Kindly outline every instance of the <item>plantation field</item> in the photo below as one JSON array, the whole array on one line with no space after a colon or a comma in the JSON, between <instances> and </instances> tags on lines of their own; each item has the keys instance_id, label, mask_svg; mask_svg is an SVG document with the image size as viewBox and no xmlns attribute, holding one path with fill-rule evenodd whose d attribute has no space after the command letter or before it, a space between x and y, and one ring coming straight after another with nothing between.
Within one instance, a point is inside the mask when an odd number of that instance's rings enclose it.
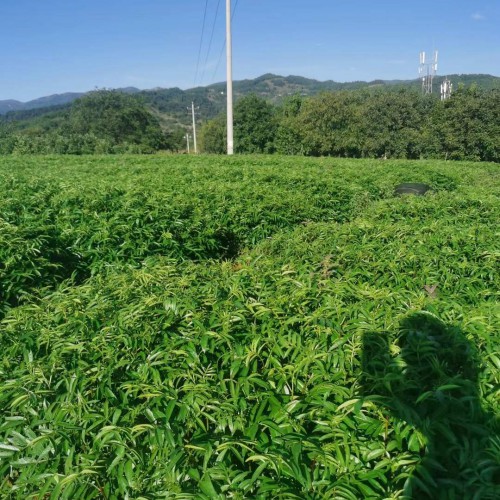
<instances>
[{"instance_id":1,"label":"plantation field","mask_svg":"<svg viewBox=\"0 0 500 500\"><path fill-rule=\"evenodd\" d=\"M500 165L466 162L353 160L254 156L219 157L155 156L82 157L7 157L0 160L0 498L199 499L324 499L397 498L500 499L500 337ZM433 188L424 196L395 196L394 187L401 182L425 182Z\"/></svg>"}]
</instances>

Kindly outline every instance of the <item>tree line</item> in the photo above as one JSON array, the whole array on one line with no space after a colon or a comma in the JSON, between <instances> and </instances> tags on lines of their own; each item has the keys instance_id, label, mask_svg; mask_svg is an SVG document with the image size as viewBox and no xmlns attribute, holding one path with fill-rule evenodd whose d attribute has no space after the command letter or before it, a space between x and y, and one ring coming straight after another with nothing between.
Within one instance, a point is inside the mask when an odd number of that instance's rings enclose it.
<instances>
[{"instance_id":1,"label":"tree line","mask_svg":"<svg viewBox=\"0 0 500 500\"><path fill-rule=\"evenodd\" d=\"M245 96L235 104L234 115L235 153L275 153L288 155L329 156L360 158L437 158L457 160L500 161L500 90L483 90L472 84L469 88L459 87L448 100L442 101L435 95L424 96L410 89L400 89L393 91L380 91L367 89L327 92L308 98L297 96L290 97L280 106L274 106L256 95ZM225 116L220 115L203 126L201 133L201 144L205 152L223 154L226 150L226 127Z\"/></svg>"},{"instance_id":2,"label":"tree line","mask_svg":"<svg viewBox=\"0 0 500 500\"><path fill-rule=\"evenodd\" d=\"M437 95L424 96L412 89L402 88L392 90L367 88L324 92L312 97L292 95L276 105L253 93L237 100L234 111L235 152L242 154L254 153L362 158L435 158L457 160L500 161L500 89L486 90L472 85L467 88L460 86L447 101L441 101ZM0 121L0 154L91 154L175 152L184 151L186 129L178 124L167 129L153 108L140 96L105 90L99 90L88 94L71 104L43 112L36 110L23 119L10 119L8 115ZM226 153L226 116L222 113L202 125L199 142L203 152L221 154Z\"/></svg>"},{"instance_id":3,"label":"tree line","mask_svg":"<svg viewBox=\"0 0 500 500\"><path fill-rule=\"evenodd\" d=\"M158 120L154 115L138 97L111 90L99 90L90 93L77 100L71 105L45 112L39 110L31 111L25 120L9 120L8 115L0 125L0 154L99 154L122 153L151 153L168 148L168 137L163 131Z\"/></svg>"}]
</instances>

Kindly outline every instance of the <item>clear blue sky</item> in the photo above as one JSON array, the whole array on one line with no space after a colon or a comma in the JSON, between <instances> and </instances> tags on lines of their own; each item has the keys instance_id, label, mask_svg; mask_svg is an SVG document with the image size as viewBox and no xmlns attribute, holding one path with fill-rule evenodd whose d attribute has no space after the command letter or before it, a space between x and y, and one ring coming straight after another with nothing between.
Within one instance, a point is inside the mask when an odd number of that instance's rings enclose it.
<instances>
[{"instance_id":1,"label":"clear blue sky","mask_svg":"<svg viewBox=\"0 0 500 500\"><path fill-rule=\"evenodd\" d=\"M438 48L440 52L439 74L466 73L487 73L500 76L500 0L231 0L237 7L234 20L234 79L252 78L269 72L285 75L293 74L324 80L345 81L383 79L411 79L416 77L419 51ZM142 88L204 85L225 79L224 60L216 67L224 40L225 0L221 0L211 51L207 52L218 0L209 0L198 75L195 79L206 0L0 0L0 54L1 58L0 99L27 100L55 93L132 86Z\"/></svg>"}]
</instances>

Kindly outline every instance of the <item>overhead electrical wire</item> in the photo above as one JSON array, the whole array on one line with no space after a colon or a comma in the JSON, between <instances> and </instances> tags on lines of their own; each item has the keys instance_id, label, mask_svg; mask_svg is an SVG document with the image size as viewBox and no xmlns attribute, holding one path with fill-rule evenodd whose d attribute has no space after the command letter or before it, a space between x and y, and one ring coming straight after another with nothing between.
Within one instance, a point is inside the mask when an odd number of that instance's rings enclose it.
<instances>
[{"instance_id":1,"label":"overhead electrical wire","mask_svg":"<svg viewBox=\"0 0 500 500\"><path fill-rule=\"evenodd\" d=\"M195 76L194 81L194 86L196 86L199 71L199 67L201 56L202 49L205 30L206 20L208 8L208 0L205 1L205 6L203 20L202 30L201 34L199 47L197 60Z\"/></svg>"},{"instance_id":2,"label":"overhead electrical wire","mask_svg":"<svg viewBox=\"0 0 500 500\"><path fill-rule=\"evenodd\" d=\"M212 77L212 81L215 81L215 78L221 62L224 51L226 47L227 40L225 38L221 49L216 67ZM236 0L231 16L231 21L233 21L234 20L239 1L240 0Z\"/></svg>"},{"instance_id":3,"label":"overhead electrical wire","mask_svg":"<svg viewBox=\"0 0 500 500\"><path fill-rule=\"evenodd\" d=\"M218 0L215 15L212 26L211 34L209 42L208 51L207 49L205 61L200 79L200 82L202 85L204 77L208 61L208 60L211 50L213 40L216 24L218 17L221 0Z\"/></svg>"}]
</instances>

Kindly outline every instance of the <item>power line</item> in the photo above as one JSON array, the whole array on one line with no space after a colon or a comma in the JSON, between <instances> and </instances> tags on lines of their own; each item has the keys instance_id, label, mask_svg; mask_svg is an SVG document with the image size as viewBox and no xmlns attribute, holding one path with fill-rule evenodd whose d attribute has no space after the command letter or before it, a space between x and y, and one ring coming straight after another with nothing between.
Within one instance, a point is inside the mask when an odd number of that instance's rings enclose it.
<instances>
[{"instance_id":1,"label":"power line","mask_svg":"<svg viewBox=\"0 0 500 500\"><path fill-rule=\"evenodd\" d=\"M236 0L233 10L232 16L231 17L232 22L233 20L236 12L236 8L237 10L239 0Z\"/></svg>"},{"instance_id":2,"label":"power line","mask_svg":"<svg viewBox=\"0 0 500 500\"><path fill-rule=\"evenodd\" d=\"M197 61L195 76L194 81L194 86L196 86L197 76L198 78L199 66L203 42L204 35L205 29L206 19L208 7L208 0L206 0L205 3L205 8L204 12L202 30L201 34L199 47Z\"/></svg>"},{"instance_id":3,"label":"power line","mask_svg":"<svg viewBox=\"0 0 500 500\"><path fill-rule=\"evenodd\" d=\"M205 61L200 80L200 83L203 83L204 79L205 72L207 65L212 45L215 29L219 11L221 0L218 0L214 19L212 27L210 39L208 49L206 55Z\"/></svg>"},{"instance_id":4,"label":"power line","mask_svg":"<svg viewBox=\"0 0 500 500\"><path fill-rule=\"evenodd\" d=\"M226 39L224 39L224 43L223 44L220 52L219 57L214 73L212 77L212 81L214 81L221 62L226 46ZM235 15L238 5L239 0L236 0L231 16L231 21L233 21L235 16Z\"/></svg>"}]
</instances>

